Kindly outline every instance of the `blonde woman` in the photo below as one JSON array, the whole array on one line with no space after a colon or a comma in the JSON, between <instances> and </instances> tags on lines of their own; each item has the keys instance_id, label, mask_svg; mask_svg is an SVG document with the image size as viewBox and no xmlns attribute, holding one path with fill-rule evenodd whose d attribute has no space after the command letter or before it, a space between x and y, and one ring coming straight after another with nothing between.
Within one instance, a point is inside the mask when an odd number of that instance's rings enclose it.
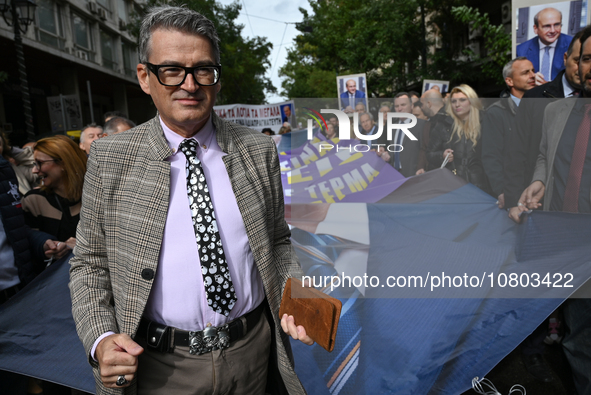
<instances>
[{"instance_id":1,"label":"blonde woman","mask_svg":"<svg viewBox=\"0 0 591 395\"><path fill-rule=\"evenodd\" d=\"M86 170L87 155L71 139L62 135L57 135L39 140L35 147L34 154L35 162L33 171L41 179L41 188L29 191L23 199L22 203L26 222L32 228L40 230L54 236L59 242L65 242L72 249L75 244L76 229L79 219L83 181Z\"/></svg>"},{"instance_id":2,"label":"blonde woman","mask_svg":"<svg viewBox=\"0 0 591 395\"><path fill-rule=\"evenodd\" d=\"M447 122L438 123L431 133L428 152L428 157L430 164L438 169L447 158L446 167L462 178L488 193L491 193L487 177L482 166L481 155L481 117L482 105L476 93L470 86L463 84L452 89L446 106L446 110L449 116Z\"/></svg>"}]
</instances>

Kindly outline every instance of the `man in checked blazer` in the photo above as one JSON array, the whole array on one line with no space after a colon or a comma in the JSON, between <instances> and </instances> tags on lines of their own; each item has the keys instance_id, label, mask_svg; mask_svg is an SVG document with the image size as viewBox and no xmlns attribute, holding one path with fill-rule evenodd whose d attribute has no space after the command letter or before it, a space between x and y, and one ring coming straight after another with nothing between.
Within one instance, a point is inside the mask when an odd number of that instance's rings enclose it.
<instances>
[{"instance_id":1,"label":"man in checked blazer","mask_svg":"<svg viewBox=\"0 0 591 395\"><path fill-rule=\"evenodd\" d=\"M151 9L142 22L140 34L138 77L142 89L151 96L158 110L157 118L130 130L98 141L92 146L85 182L75 256L71 261L70 284L76 327L94 370L98 394L265 394L304 394L305 390L295 374L287 334L307 344L312 344L303 327L295 325L292 316L278 317L280 301L287 277L301 277L301 270L290 242L290 231L285 221L279 163L275 146L271 140L257 132L219 119L212 110L220 84L220 75L218 38L212 23L200 14L185 8L165 6ZM181 149L186 138L199 144L196 155L200 162L213 207L213 228L218 228L237 300L229 312L220 315L209 306L205 267L202 274L200 259L210 254L199 241L197 215L191 212L187 195L187 160ZM229 336L229 348L224 341Z\"/></svg>"}]
</instances>

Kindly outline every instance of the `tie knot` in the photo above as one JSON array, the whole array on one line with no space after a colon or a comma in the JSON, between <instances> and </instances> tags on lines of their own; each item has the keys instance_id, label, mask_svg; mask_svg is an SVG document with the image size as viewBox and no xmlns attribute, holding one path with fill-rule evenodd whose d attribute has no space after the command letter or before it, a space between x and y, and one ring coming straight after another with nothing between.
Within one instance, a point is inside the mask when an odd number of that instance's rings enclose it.
<instances>
[{"instance_id":1,"label":"tie knot","mask_svg":"<svg viewBox=\"0 0 591 395\"><path fill-rule=\"evenodd\" d=\"M194 139L184 139L179 146L180 149L187 158L191 158L196 156L197 148L198 144L197 143Z\"/></svg>"}]
</instances>

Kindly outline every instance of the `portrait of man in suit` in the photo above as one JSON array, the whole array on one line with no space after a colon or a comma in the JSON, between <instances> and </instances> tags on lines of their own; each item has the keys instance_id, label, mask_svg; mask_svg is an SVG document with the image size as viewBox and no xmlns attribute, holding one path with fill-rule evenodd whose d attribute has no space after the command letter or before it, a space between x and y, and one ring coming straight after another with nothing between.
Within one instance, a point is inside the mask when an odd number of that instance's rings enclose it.
<instances>
[{"instance_id":1,"label":"portrait of man in suit","mask_svg":"<svg viewBox=\"0 0 591 395\"><path fill-rule=\"evenodd\" d=\"M518 45L516 51L518 57L526 57L533 63L535 72L539 74L536 79L538 85L551 81L564 69L563 56L572 40L572 36L562 33L563 21L562 12L552 7L547 7L536 13L533 19L533 25L534 37Z\"/></svg>"},{"instance_id":2,"label":"portrait of man in suit","mask_svg":"<svg viewBox=\"0 0 591 395\"><path fill-rule=\"evenodd\" d=\"M366 105L366 93L359 89L358 88L356 78L348 78L345 83L346 90L340 94L341 108L347 112L354 112L356 105L360 103ZM365 77L359 77L358 80Z\"/></svg>"},{"instance_id":3,"label":"portrait of man in suit","mask_svg":"<svg viewBox=\"0 0 591 395\"><path fill-rule=\"evenodd\" d=\"M213 110L221 75L219 40L213 22L196 12L182 7L162 6L151 8L141 22L137 74L142 91L150 95L159 113L155 118L124 133L97 140L92 146L84 187L77 246L70 264L70 286L74 321L95 375L97 394L172 394L207 393L248 394L277 393L302 394L306 393L295 372L288 336L313 344L302 326L296 326L292 316L279 317L280 298L288 278L303 276L290 241L290 231L284 217L284 205L277 150L272 140L259 132L220 119Z\"/></svg>"},{"instance_id":4,"label":"portrait of man in suit","mask_svg":"<svg viewBox=\"0 0 591 395\"><path fill-rule=\"evenodd\" d=\"M281 107L282 117L282 122L292 122L291 116L292 116L291 104L287 104Z\"/></svg>"}]
</instances>

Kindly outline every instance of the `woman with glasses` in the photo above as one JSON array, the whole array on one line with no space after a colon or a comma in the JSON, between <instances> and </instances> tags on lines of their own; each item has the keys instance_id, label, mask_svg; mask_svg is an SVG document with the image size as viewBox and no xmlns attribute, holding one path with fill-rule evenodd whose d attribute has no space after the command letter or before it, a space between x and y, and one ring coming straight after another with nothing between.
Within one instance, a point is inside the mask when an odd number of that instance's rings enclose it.
<instances>
[{"instance_id":1,"label":"woman with glasses","mask_svg":"<svg viewBox=\"0 0 591 395\"><path fill-rule=\"evenodd\" d=\"M452 89L445 108L450 117L448 123L438 123L432 131L427 156L431 165L436 168L442 167L443 162L455 174L486 192L491 193L488 180L482 165L481 154L481 117L482 105L475 91L469 85L463 84Z\"/></svg>"},{"instance_id":2,"label":"woman with glasses","mask_svg":"<svg viewBox=\"0 0 591 395\"><path fill-rule=\"evenodd\" d=\"M39 140L35 146L34 157L34 173L38 175L41 182L41 188L29 191L22 201L26 222L31 227L53 235L59 242L64 242L72 249L75 245L76 228L79 220L83 182L86 169L87 156L71 139L62 135L57 135Z\"/></svg>"}]
</instances>

